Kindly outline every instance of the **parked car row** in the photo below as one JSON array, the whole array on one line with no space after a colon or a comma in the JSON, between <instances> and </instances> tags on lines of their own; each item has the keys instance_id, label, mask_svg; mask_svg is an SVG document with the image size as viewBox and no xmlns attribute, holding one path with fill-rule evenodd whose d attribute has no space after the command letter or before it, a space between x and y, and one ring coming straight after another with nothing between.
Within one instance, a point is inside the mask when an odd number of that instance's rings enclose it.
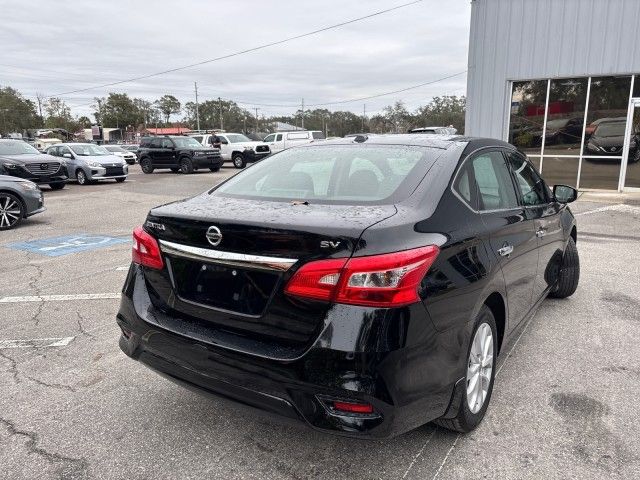
<instances>
[{"instance_id":1,"label":"parked car row","mask_svg":"<svg viewBox=\"0 0 640 480\"><path fill-rule=\"evenodd\" d=\"M0 231L15 227L25 218L45 210L43 195L39 185L47 184L52 190L61 190L69 180L76 180L81 186L100 180L114 180L118 182L124 182L128 174L128 166L123 157L115 155L104 147L96 144L86 143L59 143L49 146L43 154L25 141L16 139L0 139Z\"/></svg>"}]
</instances>

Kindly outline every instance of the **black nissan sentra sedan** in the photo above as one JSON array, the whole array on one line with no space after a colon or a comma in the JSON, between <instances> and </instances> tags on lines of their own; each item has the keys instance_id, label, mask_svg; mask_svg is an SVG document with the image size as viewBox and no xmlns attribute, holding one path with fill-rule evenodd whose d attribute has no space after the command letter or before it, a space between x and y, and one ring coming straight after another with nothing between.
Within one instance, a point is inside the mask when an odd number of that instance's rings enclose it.
<instances>
[{"instance_id":1,"label":"black nissan sentra sedan","mask_svg":"<svg viewBox=\"0 0 640 480\"><path fill-rule=\"evenodd\" d=\"M546 296L567 297L576 290L579 274L576 221L566 204L577 197L573 187L555 186L552 192L524 156L509 144L496 140L413 134L342 139L292 148L267 158L203 194L152 209L143 226L134 229L133 262L126 279L117 320L122 332L119 345L126 354L182 385L303 422L319 430L361 437L389 437L432 421L459 432L471 431L483 419L491 397L497 360L515 329L527 319Z\"/></svg>"}]
</instances>

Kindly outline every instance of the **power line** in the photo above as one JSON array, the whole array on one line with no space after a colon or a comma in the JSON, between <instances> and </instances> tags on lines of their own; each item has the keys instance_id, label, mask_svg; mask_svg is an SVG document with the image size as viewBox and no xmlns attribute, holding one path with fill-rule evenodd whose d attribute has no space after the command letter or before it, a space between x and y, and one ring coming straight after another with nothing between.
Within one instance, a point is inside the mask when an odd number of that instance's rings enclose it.
<instances>
[{"instance_id":1,"label":"power line","mask_svg":"<svg viewBox=\"0 0 640 480\"><path fill-rule=\"evenodd\" d=\"M377 16L396 10L422 2L424 0L414 0L414 1L371 13L367 15L325 27L309 32L243 50L218 57L179 67L114 82L64 92L49 96L48 98L54 97L58 97L91 90L113 86L154 77L183 70L226 59L248 53L253 52L295 40L303 38L351 24Z\"/></svg>"},{"instance_id":2,"label":"power line","mask_svg":"<svg viewBox=\"0 0 640 480\"><path fill-rule=\"evenodd\" d=\"M441 82L467 73L467 70L454 74L400 89L353 99L337 100L328 102L311 104L306 104L305 107L314 107L335 105L359 102L366 100L372 99L404 92ZM300 103L292 104L270 104L233 100L236 104L257 107L296 108L300 108ZM93 105L95 101L88 104L78 105L68 105L72 108L76 108Z\"/></svg>"}]
</instances>

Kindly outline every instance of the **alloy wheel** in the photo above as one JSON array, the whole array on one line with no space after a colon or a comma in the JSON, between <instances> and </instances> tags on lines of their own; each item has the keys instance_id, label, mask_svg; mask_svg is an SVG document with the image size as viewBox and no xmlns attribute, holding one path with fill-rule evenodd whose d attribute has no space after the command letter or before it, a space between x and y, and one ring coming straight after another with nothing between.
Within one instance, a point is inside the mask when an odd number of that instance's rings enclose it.
<instances>
[{"instance_id":1,"label":"alloy wheel","mask_svg":"<svg viewBox=\"0 0 640 480\"><path fill-rule=\"evenodd\" d=\"M494 348L493 333L491 327L486 323L481 323L476 332L471 347L469 356L466 380L467 388L467 403L471 412L475 414L481 410L485 402L489 389L492 376L494 357Z\"/></svg>"},{"instance_id":2,"label":"alloy wheel","mask_svg":"<svg viewBox=\"0 0 640 480\"><path fill-rule=\"evenodd\" d=\"M77 174L76 175L77 180L80 185L85 185L87 182L86 174L82 170L78 170Z\"/></svg>"},{"instance_id":3,"label":"alloy wheel","mask_svg":"<svg viewBox=\"0 0 640 480\"><path fill-rule=\"evenodd\" d=\"M7 195L0 195L0 228L11 228L19 222L22 214L22 210L17 200L11 196Z\"/></svg>"}]
</instances>

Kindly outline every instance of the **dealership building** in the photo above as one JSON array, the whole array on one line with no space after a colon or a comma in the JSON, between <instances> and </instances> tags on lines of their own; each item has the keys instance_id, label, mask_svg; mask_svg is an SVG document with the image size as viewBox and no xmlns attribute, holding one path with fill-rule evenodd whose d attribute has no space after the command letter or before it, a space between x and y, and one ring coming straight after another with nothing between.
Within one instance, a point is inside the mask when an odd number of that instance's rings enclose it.
<instances>
[{"instance_id":1,"label":"dealership building","mask_svg":"<svg viewBox=\"0 0 640 480\"><path fill-rule=\"evenodd\" d=\"M568 184L583 190L607 190L632 191L640 188L640 0L472 0L467 97L466 134L498 138L508 141L526 153L550 184Z\"/></svg>"}]
</instances>

